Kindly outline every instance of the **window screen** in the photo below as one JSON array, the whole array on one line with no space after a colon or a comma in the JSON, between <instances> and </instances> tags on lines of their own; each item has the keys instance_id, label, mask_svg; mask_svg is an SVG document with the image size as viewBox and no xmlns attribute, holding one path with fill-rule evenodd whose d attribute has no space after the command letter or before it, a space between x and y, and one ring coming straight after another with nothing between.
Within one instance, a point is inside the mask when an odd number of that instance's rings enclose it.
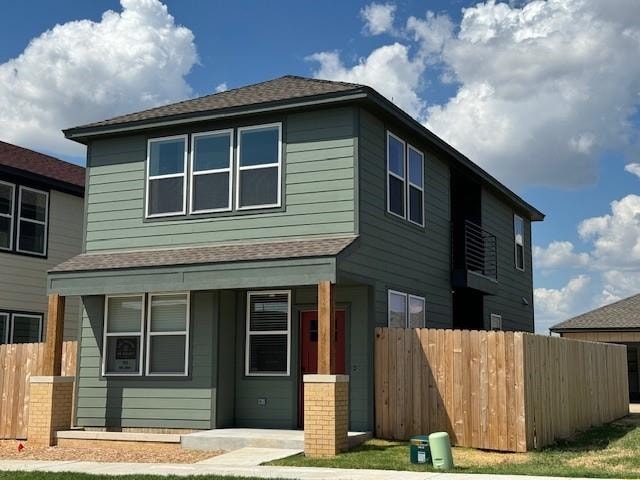
<instances>
[{"instance_id":1,"label":"window screen","mask_svg":"<svg viewBox=\"0 0 640 480\"><path fill-rule=\"evenodd\" d=\"M407 296L405 293L389 290L388 297L388 326L392 328L405 328L407 325Z\"/></svg>"},{"instance_id":2,"label":"window screen","mask_svg":"<svg viewBox=\"0 0 640 480\"><path fill-rule=\"evenodd\" d=\"M0 344L4 344L8 343L9 318L9 314L0 312Z\"/></svg>"},{"instance_id":3,"label":"window screen","mask_svg":"<svg viewBox=\"0 0 640 480\"><path fill-rule=\"evenodd\" d=\"M398 216L405 217L405 200L406 196L405 189L405 143L390 133L387 133L387 175L388 186L387 190L388 202L388 211Z\"/></svg>"},{"instance_id":4,"label":"window screen","mask_svg":"<svg viewBox=\"0 0 640 480\"><path fill-rule=\"evenodd\" d=\"M187 359L188 345L189 303L189 296L186 292L179 294L149 294L149 303L147 370L147 375L186 375L188 371Z\"/></svg>"},{"instance_id":5,"label":"window screen","mask_svg":"<svg viewBox=\"0 0 640 480\"><path fill-rule=\"evenodd\" d=\"M103 362L103 375L140 375L142 363L142 329L143 295L132 295L130 296L118 296L106 297L105 322Z\"/></svg>"},{"instance_id":6,"label":"window screen","mask_svg":"<svg viewBox=\"0 0 640 480\"><path fill-rule=\"evenodd\" d=\"M199 134L193 136L192 151L192 190L191 209L192 213L201 213L231 210L231 167L233 147L231 130L222 131Z\"/></svg>"},{"instance_id":7,"label":"window screen","mask_svg":"<svg viewBox=\"0 0 640 480\"><path fill-rule=\"evenodd\" d=\"M247 310L247 344L246 375L289 375L290 351L290 318L291 314L290 291L280 291L278 292L249 292Z\"/></svg>"},{"instance_id":8,"label":"window screen","mask_svg":"<svg viewBox=\"0 0 640 480\"><path fill-rule=\"evenodd\" d=\"M524 261L524 220L520 217L518 215L514 215L514 233L515 255L515 265L517 269L524 270L525 266Z\"/></svg>"},{"instance_id":9,"label":"window screen","mask_svg":"<svg viewBox=\"0 0 640 480\"><path fill-rule=\"evenodd\" d=\"M425 328L425 298L412 295L409 295L409 305L408 328Z\"/></svg>"},{"instance_id":10,"label":"window screen","mask_svg":"<svg viewBox=\"0 0 640 480\"><path fill-rule=\"evenodd\" d=\"M11 339L11 343L34 343L42 341L42 316L38 315L22 314L12 314Z\"/></svg>"},{"instance_id":11,"label":"window screen","mask_svg":"<svg viewBox=\"0 0 640 480\"><path fill-rule=\"evenodd\" d=\"M25 187L20 187L19 200L18 231L18 251L40 255L46 255L46 245L48 210L48 193Z\"/></svg>"},{"instance_id":12,"label":"window screen","mask_svg":"<svg viewBox=\"0 0 640 480\"><path fill-rule=\"evenodd\" d=\"M15 187L14 185L0 181L0 249L12 249L13 225L14 207Z\"/></svg>"},{"instance_id":13,"label":"window screen","mask_svg":"<svg viewBox=\"0 0 640 480\"><path fill-rule=\"evenodd\" d=\"M260 208L280 206L281 158L281 124L270 125L242 128L238 129L239 134L238 145L238 174L237 191L238 208Z\"/></svg>"},{"instance_id":14,"label":"window screen","mask_svg":"<svg viewBox=\"0 0 640 480\"><path fill-rule=\"evenodd\" d=\"M186 195L185 188L186 170L186 136L149 139L148 150L147 204L147 216L165 216L185 213Z\"/></svg>"},{"instance_id":15,"label":"window screen","mask_svg":"<svg viewBox=\"0 0 640 480\"><path fill-rule=\"evenodd\" d=\"M419 225L424 225L424 159L423 154L409 145L408 150L408 205L409 211L408 220Z\"/></svg>"}]
</instances>

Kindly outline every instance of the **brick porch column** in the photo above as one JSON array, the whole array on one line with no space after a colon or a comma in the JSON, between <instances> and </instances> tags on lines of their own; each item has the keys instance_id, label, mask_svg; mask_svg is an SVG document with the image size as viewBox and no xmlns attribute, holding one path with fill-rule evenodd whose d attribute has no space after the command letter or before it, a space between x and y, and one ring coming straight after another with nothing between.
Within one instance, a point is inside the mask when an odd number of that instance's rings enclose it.
<instances>
[{"instance_id":1,"label":"brick porch column","mask_svg":"<svg viewBox=\"0 0 640 480\"><path fill-rule=\"evenodd\" d=\"M336 338L334 285L329 280L318 283L318 374L304 375L304 451L306 456L313 457L330 457L348 449L348 425L349 377L345 375L336 375Z\"/></svg>"},{"instance_id":2,"label":"brick porch column","mask_svg":"<svg viewBox=\"0 0 640 480\"><path fill-rule=\"evenodd\" d=\"M49 294L46 335L44 349L44 358L42 376L31 376L30 383L29 414L27 438L30 443L49 446L55 444L55 432L62 430L67 430L71 428L71 424L74 377L61 376L63 336L63 326L65 311L65 297L55 294Z\"/></svg>"},{"instance_id":3,"label":"brick porch column","mask_svg":"<svg viewBox=\"0 0 640 480\"><path fill-rule=\"evenodd\" d=\"M349 376L345 375L312 374L303 376L304 386L304 455L313 458L332 457L348 449Z\"/></svg>"},{"instance_id":4,"label":"brick porch column","mask_svg":"<svg viewBox=\"0 0 640 480\"><path fill-rule=\"evenodd\" d=\"M74 376L31 376L30 381L29 412L27 438L30 444L51 446L56 444L55 435L57 431L71 429L72 402L74 387Z\"/></svg>"}]
</instances>

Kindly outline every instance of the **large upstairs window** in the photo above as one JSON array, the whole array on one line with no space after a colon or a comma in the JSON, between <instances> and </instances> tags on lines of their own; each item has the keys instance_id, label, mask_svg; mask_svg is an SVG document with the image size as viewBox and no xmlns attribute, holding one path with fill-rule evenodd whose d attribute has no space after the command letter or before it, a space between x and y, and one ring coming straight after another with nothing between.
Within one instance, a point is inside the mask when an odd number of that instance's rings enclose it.
<instances>
[{"instance_id":1,"label":"large upstairs window","mask_svg":"<svg viewBox=\"0 0 640 480\"><path fill-rule=\"evenodd\" d=\"M19 207L17 233L17 252L26 253L45 256L47 252L48 208L48 193L38 190L22 186L20 186L18 203Z\"/></svg>"},{"instance_id":2,"label":"large upstairs window","mask_svg":"<svg viewBox=\"0 0 640 480\"><path fill-rule=\"evenodd\" d=\"M186 213L186 203L187 135L176 136L152 139L148 141L147 184L147 217L158 217L174 215L182 215Z\"/></svg>"},{"instance_id":3,"label":"large upstairs window","mask_svg":"<svg viewBox=\"0 0 640 480\"><path fill-rule=\"evenodd\" d=\"M274 123L229 129L159 138L149 139L147 157L146 218L204 214L280 207L282 203L282 123Z\"/></svg>"},{"instance_id":4,"label":"large upstairs window","mask_svg":"<svg viewBox=\"0 0 640 480\"><path fill-rule=\"evenodd\" d=\"M273 207L278 207L281 203L281 124L275 124L238 128L238 155L237 209L251 209Z\"/></svg>"},{"instance_id":5,"label":"large upstairs window","mask_svg":"<svg viewBox=\"0 0 640 480\"><path fill-rule=\"evenodd\" d=\"M387 132L387 212L420 226L424 226L424 155L418 150L390 132Z\"/></svg>"},{"instance_id":6,"label":"large upstairs window","mask_svg":"<svg viewBox=\"0 0 640 480\"><path fill-rule=\"evenodd\" d=\"M0 181L0 250L11 250L13 246L14 205L15 191L15 185L5 182Z\"/></svg>"},{"instance_id":7,"label":"large upstairs window","mask_svg":"<svg viewBox=\"0 0 640 480\"><path fill-rule=\"evenodd\" d=\"M211 132L193 134L191 156L192 160L191 201L191 213L207 213L231 210L232 170L233 148L233 130L222 130Z\"/></svg>"}]
</instances>

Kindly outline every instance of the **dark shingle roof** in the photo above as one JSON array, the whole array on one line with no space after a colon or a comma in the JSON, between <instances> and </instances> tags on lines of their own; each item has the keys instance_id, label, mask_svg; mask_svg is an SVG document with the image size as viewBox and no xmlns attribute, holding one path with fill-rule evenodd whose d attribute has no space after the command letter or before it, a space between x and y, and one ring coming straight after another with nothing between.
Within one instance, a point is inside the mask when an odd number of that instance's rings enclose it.
<instances>
[{"instance_id":1,"label":"dark shingle roof","mask_svg":"<svg viewBox=\"0 0 640 480\"><path fill-rule=\"evenodd\" d=\"M164 117L205 112L235 107L242 107L262 103L266 103L312 96L337 93L361 89L362 85L287 75L279 78L251 85L180 102L154 108L139 112L118 116L110 119L81 126L75 128L85 128L105 126L156 119Z\"/></svg>"},{"instance_id":2,"label":"dark shingle roof","mask_svg":"<svg viewBox=\"0 0 640 480\"><path fill-rule=\"evenodd\" d=\"M640 293L633 296L623 299L609 305L604 306L577 316L555 325L549 330L554 331L558 331L578 329L631 329L640 328Z\"/></svg>"},{"instance_id":3,"label":"dark shingle roof","mask_svg":"<svg viewBox=\"0 0 640 480\"><path fill-rule=\"evenodd\" d=\"M137 268L160 267L169 266L218 263L312 257L336 256L355 240L355 236L348 237L333 237L277 242L202 246L182 248L104 253L92 253L75 256L52 269L51 273Z\"/></svg>"},{"instance_id":4,"label":"dark shingle roof","mask_svg":"<svg viewBox=\"0 0 640 480\"><path fill-rule=\"evenodd\" d=\"M25 172L34 174L85 189L85 170L84 168L26 148L0 141L0 165Z\"/></svg>"}]
</instances>

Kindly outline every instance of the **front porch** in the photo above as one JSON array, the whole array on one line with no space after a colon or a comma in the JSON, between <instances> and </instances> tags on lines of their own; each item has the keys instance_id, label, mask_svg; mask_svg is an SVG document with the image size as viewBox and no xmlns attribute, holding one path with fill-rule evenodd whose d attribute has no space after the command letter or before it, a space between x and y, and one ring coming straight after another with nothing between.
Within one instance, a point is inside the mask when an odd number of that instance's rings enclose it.
<instances>
[{"instance_id":1,"label":"front porch","mask_svg":"<svg viewBox=\"0 0 640 480\"><path fill-rule=\"evenodd\" d=\"M265 442L279 430L299 447L307 440L305 449L309 455L332 455L349 447L349 427L357 431L373 431L372 345L373 327L370 323L368 289L367 285L337 285L336 257L353 239L326 243L283 245L277 256L286 256L312 246L318 256L280 260L255 258L255 247L236 248L219 263L220 249L198 251L199 264L185 263L185 257L196 253L181 250L145 255L142 267L140 256L127 254L89 254L57 268L48 276L52 314L48 323L47 348L53 357L59 354L57 334L64 311L64 298L68 295L81 295L84 308L77 382L76 425L91 430L168 433L187 429L200 431L192 437L202 441L250 444L256 437ZM266 433L247 430L232 431L225 429L267 428ZM252 260L240 258L251 253Z\"/></svg>"}]
</instances>

